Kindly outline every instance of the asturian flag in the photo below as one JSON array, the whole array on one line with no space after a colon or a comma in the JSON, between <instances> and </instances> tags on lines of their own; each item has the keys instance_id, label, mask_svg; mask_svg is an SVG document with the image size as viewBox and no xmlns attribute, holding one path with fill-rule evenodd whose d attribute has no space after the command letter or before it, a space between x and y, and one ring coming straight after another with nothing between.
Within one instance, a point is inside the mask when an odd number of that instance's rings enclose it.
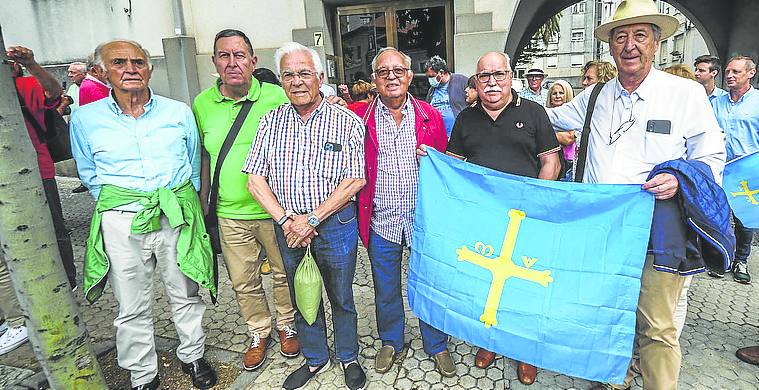
<instances>
[{"instance_id":1,"label":"asturian flag","mask_svg":"<svg viewBox=\"0 0 759 390\"><path fill-rule=\"evenodd\" d=\"M428 157L422 157L409 278L408 295L411 308L420 319L449 334L475 345L539 367L586 379L614 383L623 383L632 354L641 271L645 260L654 204L654 197L636 185L596 185L540 180L506 174L458 160L430 150Z\"/></svg>"},{"instance_id":2,"label":"asturian flag","mask_svg":"<svg viewBox=\"0 0 759 390\"><path fill-rule=\"evenodd\" d=\"M728 162L725 166L722 185L733 212L746 228L759 228L759 151L741 157Z\"/></svg>"}]
</instances>

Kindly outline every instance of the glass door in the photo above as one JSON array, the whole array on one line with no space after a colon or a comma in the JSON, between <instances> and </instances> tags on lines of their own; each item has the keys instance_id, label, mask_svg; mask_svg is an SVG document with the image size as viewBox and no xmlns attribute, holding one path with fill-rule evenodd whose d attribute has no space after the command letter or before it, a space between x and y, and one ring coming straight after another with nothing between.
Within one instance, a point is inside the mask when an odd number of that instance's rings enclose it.
<instances>
[{"instance_id":1,"label":"glass door","mask_svg":"<svg viewBox=\"0 0 759 390\"><path fill-rule=\"evenodd\" d=\"M348 83L353 83L359 80L370 81L371 67L371 61L379 49L388 45L385 12L366 12L354 14L343 15L339 17L342 64L343 68L343 80Z\"/></svg>"},{"instance_id":2,"label":"glass door","mask_svg":"<svg viewBox=\"0 0 759 390\"><path fill-rule=\"evenodd\" d=\"M339 7L336 12L339 26L337 46L338 52L338 74L341 81L349 85L358 80L370 81L371 61L381 47L394 46L412 58L412 67L415 73L410 92L417 97L425 97L429 86L424 75L423 65L432 56L439 55L453 67L452 30L450 21L451 9L450 0L435 0L431 1L400 1L377 3L360 6Z\"/></svg>"},{"instance_id":3,"label":"glass door","mask_svg":"<svg viewBox=\"0 0 759 390\"><path fill-rule=\"evenodd\" d=\"M411 57L415 72L415 76L409 89L411 94L420 98L425 98L430 86L422 68L428 59L435 55L442 57L449 63L453 62L449 59L446 31L446 17L445 7L441 5L432 7L400 9L395 11L394 15L396 40L398 49Z\"/></svg>"}]
</instances>

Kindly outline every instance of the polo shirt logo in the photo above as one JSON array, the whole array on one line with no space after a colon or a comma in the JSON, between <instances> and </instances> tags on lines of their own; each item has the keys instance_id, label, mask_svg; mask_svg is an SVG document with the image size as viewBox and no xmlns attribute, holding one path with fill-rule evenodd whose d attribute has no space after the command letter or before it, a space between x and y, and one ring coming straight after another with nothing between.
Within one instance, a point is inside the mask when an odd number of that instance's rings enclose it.
<instances>
[{"instance_id":1,"label":"polo shirt logo","mask_svg":"<svg viewBox=\"0 0 759 390\"><path fill-rule=\"evenodd\" d=\"M516 128L520 129L523 128L524 124L524 123L520 121L521 122L516 122Z\"/></svg>"}]
</instances>

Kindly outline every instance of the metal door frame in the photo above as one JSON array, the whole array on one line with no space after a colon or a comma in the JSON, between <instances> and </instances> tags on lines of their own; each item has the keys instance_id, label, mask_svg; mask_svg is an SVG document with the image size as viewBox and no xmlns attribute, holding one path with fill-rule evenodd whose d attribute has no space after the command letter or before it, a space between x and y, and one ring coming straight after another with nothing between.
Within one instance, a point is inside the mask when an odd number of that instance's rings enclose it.
<instances>
[{"instance_id":1,"label":"metal door frame","mask_svg":"<svg viewBox=\"0 0 759 390\"><path fill-rule=\"evenodd\" d=\"M395 11L410 9L444 6L444 12L447 62L452 72L454 68L453 53L453 25L452 4L451 0L433 0L417 1L407 0L405 1L394 1L378 3L372 3L361 5L341 6L336 8L336 22L335 36L336 40L335 45L337 52L335 56L338 69L337 75L340 83L345 83L345 78L343 57L342 36L340 25L340 17L342 16L383 12L385 15L385 23L387 43L388 46L397 47L397 22L395 16Z\"/></svg>"}]
</instances>

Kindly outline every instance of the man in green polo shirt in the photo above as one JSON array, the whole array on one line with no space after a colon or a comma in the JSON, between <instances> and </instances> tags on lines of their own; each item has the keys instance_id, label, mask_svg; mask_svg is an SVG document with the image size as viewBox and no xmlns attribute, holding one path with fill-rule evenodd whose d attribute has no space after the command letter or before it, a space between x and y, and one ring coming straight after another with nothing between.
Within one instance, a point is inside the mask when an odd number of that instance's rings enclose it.
<instances>
[{"instance_id":1,"label":"man in green polo shirt","mask_svg":"<svg viewBox=\"0 0 759 390\"><path fill-rule=\"evenodd\" d=\"M201 200L207 212L212 177L222 146L245 100L252 100L252 106L222 165L219 176L218 201L216 211L219 221L222 252L242 316L246 322L251 340L243 359L243 368L253 371L264 363L271 330L271 316L261 279L259 253L262 247L267 253L273 272L273 289L281 354L287 357L296 357L300 351L294 324L294 314L283 264L274 233L272 218L250 194L247 188L247 176L241 170L262 116L288 100L282 88L271 83L261 83L252 77L257 61L250 41L244 32L228 29L220 32L215 36L213 62L220 77L214 86L202 92L196 97L192 108L198 124L202 146L201 185Z\"/></svg>"}]
</instances>

